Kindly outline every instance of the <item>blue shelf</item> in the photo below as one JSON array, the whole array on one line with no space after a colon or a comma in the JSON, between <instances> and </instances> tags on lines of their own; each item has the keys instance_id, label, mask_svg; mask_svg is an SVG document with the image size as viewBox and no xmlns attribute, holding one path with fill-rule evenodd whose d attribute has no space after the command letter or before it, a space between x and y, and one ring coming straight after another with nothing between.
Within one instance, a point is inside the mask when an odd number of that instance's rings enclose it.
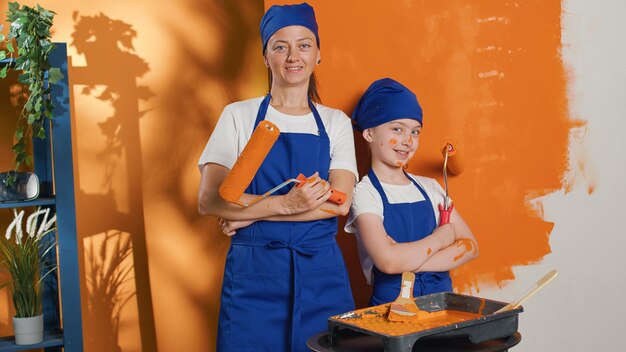
<instances>
[{"instance_id":1,"label":"blue shelf","mask_svg":"<svg viewBox=\"0 0 626 352\"><path fill-rule=\"evenodd\" d=\"M37 344L29 345L15 345L14 336L0 337L0 351L4 352L21 351L25 351L27 350L63 346L64 342L63 339L63 335L62 331L54 330L56 331L44 331L44 338L43 342Z\"/></svg>"},{"instance_id":2,"label":"blue shelf","mask_svg":"<svg viewBox=\"0 0 626 352\"><path fill-rule=\"evenodd\" d=\"M16 208L36 206L50 206L56 204L56 199L53 197L42 197L34 200L27 201L5 202L0 202L0 208Z\"/></svg>"},{"instance_id":3,"label":"blue shelf","mask_svg":"<svg viewBox=\"0 0 626 352\"><path fill-rule=\"evenodd\" d=\"M63 78L50 86L54 118L50 124L45 124L46 140L33 139L33 147L34 173L39 176L41 197L32 201L0 203L0 209L17 208L37 206L48 206L54 208L57 216L57 232L64 235L57 237L57 249L48 253L49 259L57 262L58 276L49 274L43 287L44 341L39 344L24 346L14 345L14 337L0 337L0 352L11 351L20 351L43 348L47 352L83 352L82 322L78 247L72 154L70 104L70 91L68 81L68 70L67 47L65 43L55 43L56 48L50 54L50 66L60 68ZM0 68L16 63L14 59L0 60Z\"/></svg>"}]
</instances>

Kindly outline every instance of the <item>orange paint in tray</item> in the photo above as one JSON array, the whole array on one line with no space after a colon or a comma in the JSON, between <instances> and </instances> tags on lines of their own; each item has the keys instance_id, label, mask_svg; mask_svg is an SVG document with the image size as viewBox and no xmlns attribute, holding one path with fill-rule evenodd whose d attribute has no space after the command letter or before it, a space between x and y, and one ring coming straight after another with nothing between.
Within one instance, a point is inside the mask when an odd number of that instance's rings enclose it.
<instances>
[{"instance_id":1,"label":"orange paint in tray","mask_svg":"<svg viewBox=\"0 0 626 352\"><path fill-rule=\"evenodd\" d=\"M420 311L419 316L415 319L399 322L389 321L386 316L389 309L390 303L378 306L370 307L350 312L351 315L346 319L346 315L332 317L329 319L340 321L345 324L350 325L376 333L391 336L400 336L449 325L480 318L481 314L451 310L443 310L431 312L425 311Z\"/></svg>"}]
</instances>

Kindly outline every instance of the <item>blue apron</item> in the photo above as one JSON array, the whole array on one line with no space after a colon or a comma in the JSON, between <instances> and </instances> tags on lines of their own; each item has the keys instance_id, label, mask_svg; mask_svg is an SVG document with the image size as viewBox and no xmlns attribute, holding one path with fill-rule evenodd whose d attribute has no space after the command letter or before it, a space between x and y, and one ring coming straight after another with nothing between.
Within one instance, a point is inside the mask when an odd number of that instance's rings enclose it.
<instances>
[{"instance_id":1,"label":"blue apron","mask_svg":"<svg viewBox=\"0 0 626 352\"><path fill-rule=\"evenodd\" d=\"M398 243L417 241L430 235L437 226L435 215L430 199L422 187L412 178L405 173L406 177L416 186L423 196L424 200L411 203L390 204L380 183L373 170L369 170L368 177L382 198L384 209L384 227L388 235ZM401 285L401 274L385 274L373 266L373 292L369 305L378 305L393 301L399 296ZM451 279L448 272L421 272L415 274L414 297L439 292L452 291Z\"/></svg>"},{"instance_id":2,"label":"blue apron","mask_svg":"<svg viewBox=\"0 0 626 352\"><path fill-rule=\"evenodd\" d=\"M338 224L336 218L303 222L282 222L258 221L247 227L238 230L233 237L226 261L222 291L217 343L217 351L307 351L306 342L309 337L327 329L327 317L355 309L347 272L340 249L335 239ZM281 133L246 191L250 194L262 194L280 183L301 173L308 176L318 171L321 178L328 180L330 161L330 142L321 119L313 103L309 99L309 106L315 118L319 135L300 133ZM269 93L260 105L254 128L265 118L271 97ZM276 193L285 195L289 190L288 186Z\"/></svg>"}]
</instances>

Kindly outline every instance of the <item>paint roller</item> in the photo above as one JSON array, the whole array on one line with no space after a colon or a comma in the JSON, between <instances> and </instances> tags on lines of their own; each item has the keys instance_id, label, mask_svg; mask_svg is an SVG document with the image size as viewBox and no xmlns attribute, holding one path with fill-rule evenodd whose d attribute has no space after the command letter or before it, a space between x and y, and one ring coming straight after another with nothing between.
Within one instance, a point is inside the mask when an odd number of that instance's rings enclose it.
<instances>
[{"instance_id":1,"label":"paint roller","mask_svg":"<svg viewBox=\"0 0 626 352\"><path fill-rule=\"evenodd\" d=\"M274 144L277 141L280 131L277 126L266 120L262 120L253 133L241 154L236 161L233 167L220 186L219 191L220 196L226 201L246 207L251 205L265 198L285 186L293 182L297 183L301 186L307 180L305 176L301 174L295 179L289 179L254 199L248 203L242 203L238 201L249 185ZM342 204L346 201L346 196L343 192L331 189L332 194L328 201L338 204Z\"/></svg>"},{"instance_id":2,"label":"paint roller","mask_svg":"<svg viewBox=\"0 0 626 352\"><path fill-rule=\"evenodd\" d=\"M449 223L450 217L454 207L451 201L448 193L447 172L449 172L454 175L458 175L464 170L465 166L462 159L459 156L458 150L452 143L448 142L440 149L444 158L443 169L445 195L444 204L439 204L440 218L439 226Z\"/></svg>"}]
</instances>

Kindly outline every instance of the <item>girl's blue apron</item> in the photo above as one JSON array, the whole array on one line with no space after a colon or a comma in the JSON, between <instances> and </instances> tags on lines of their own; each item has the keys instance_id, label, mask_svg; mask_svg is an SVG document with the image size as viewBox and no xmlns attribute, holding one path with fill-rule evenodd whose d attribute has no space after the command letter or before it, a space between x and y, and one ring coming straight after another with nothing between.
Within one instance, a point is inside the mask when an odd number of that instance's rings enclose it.
<instances>
[{"instance_id":1,"label":"girl's blue apron","mask_svg":"<svg viewBox=\"0 0 626 352\"><path fill-rule=\"evenodd\" d=\"M411 203L390 204L380 183L373 170L369 170L368 177L382 198L384 209L384 228L388 235L398 243L417 241L430 235L437 226L436 217L430 199L424 190L415 180L405 173L406 177L416 186L423 196L424 200ZM373 266L373 292L369 305L378 305L393 301L399 296L401 285L401 274L385 274ZM448 272L420 272L415 274L414 297L439 292L452 291L451 280Z\"/></svg>"},{"instance_id":2,"label":"girl's blue apron","mask_svg":"<svg viewBox=\"0 0 626 352\"><path fill-rule=\"evenodd\" d=\"M239 229L233 237L226 261L222 292L217 344L217 351L307 351L306 342L309 337L327 329L327 317L355 309L347 273L340 248L336 242L337 218L303 222L284 222L258 221L245 228ZM330 161L330 142L319 114L313 103L309 99L309 105L317 124L319 135L300 133L281 133L245 193L262 194L282 182L299 174L310 175L318 171L321 178L328 180ZM269 93L260 105L254 128L265 118L271 97ZM290 187L286 187L277 194L286 194Z\"/></svg>"}]
</instances>

